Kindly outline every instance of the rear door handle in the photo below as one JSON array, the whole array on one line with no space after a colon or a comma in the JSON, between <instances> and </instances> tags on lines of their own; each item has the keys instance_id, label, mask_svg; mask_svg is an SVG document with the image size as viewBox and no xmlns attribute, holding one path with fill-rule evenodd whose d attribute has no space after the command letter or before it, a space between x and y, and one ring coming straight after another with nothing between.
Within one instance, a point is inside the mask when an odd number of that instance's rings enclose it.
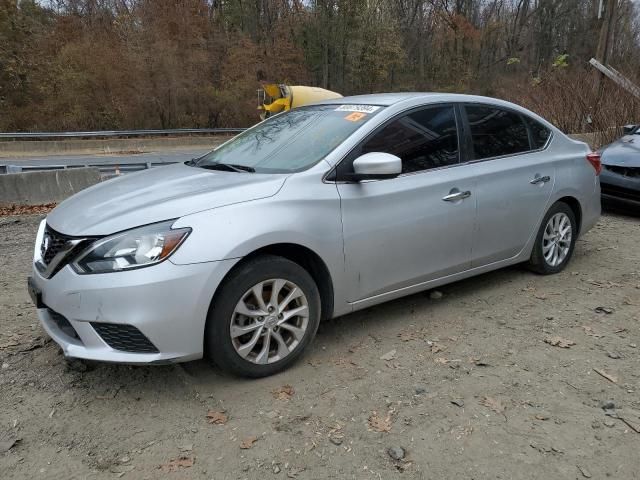
<instances>
[{"instance_id":1,"label":"rear door handle","mask_svg":"<svg viewBox=\"0 0 640 480\"><path fill-rule=\"evenodd\" d=\"M543 184L550 181L550 176L540 176L539 174L535 174L537 175L531 180L530 179L530 184L536 185L537 184L543 183Z\"/></svg>"},{"instance_id":2,"label":"rear door handle","mask_svg":"<svg viewBox=\"0 0 640 480\"><path fill-rule=\"evenodd\" d=\"M469 191L453 191L441 199L444 201L451 202L453 202L463 200L471 196L471 192Z\"/></svg>"}]
</instances>

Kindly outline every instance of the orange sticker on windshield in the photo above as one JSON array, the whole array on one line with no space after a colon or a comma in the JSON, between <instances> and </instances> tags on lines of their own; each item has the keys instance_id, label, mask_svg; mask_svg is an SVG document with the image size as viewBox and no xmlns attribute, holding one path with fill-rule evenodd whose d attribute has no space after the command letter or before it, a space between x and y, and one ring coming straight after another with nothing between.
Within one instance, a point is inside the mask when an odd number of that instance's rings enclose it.
<instances>
[{"instance_id":1,"label":"orange sticker on windshield","mask_svg":"<svg viewBox=\"0 0 640 480\"><path fill-rule=\"evenodd\" d=\"M365 115L367 114L360 112L354 112L344 117L345 119L350 121L355 122L367 116Z\"/></svg>"}]
</instances>

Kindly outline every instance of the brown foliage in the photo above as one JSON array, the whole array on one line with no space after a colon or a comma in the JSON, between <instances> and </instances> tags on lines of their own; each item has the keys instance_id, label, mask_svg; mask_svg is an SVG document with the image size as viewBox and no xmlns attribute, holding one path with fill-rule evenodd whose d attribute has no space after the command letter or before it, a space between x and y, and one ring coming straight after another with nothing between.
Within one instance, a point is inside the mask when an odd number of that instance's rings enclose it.
<instances>
[{"instance_id":1,"label":"brown foliage","mask_svg":"<svg viewBox=\"0 0 640 480\"><path fill-rule=\"evenodd\" d=\"M49 213L56 205L54 202L49 204L39 205L18 205L14 204L10 205L0 205L0 217L5 216L28 215L43 215Z\"/></svg>"},{"instance_id":2,"label":"brown foliage","mask_svg":"<svg viewBox=\"0 0 640 480\"><path fill-rule=\"evenodd\" d=\"M504 87L504 97L520 104L540 114L565 132L594 132L593 149L608 143L621 135L621 127L626 124L640 121L640 100L606 78L602 83L600 89L596 87L593 70L574 68L559 72L553 71L548 73L538 81L526 81L514 82ZM640 77L633 79L640 84Z\"/></svg>"},{"instance_id":3,"label":"brown foliage","mask_svg":"<svg viewBox=\"0 0 640 480\"><path fill-rule=\"evenodd\" d=\"M610 127L639 120L638 102L606 79L598 90L591 87L593 73L586 63L595 54L599 28L595 0L559 0L555 2L454 0L395 0L371 3L360 0L315 0L311 2L267 0L256 2L188 0L58 0L54 2L0 0L0 130L49 130L247 126L257 121L256 91L261 81L316 85L346 94L402 90L437 90L498 96L523 103L568 131L610 131ZM632 0L619 0L609 63L627 75L640 71L638 10ZM567 60L560 68L551 66L564 53Z\"/></svg>"}]
</instances>

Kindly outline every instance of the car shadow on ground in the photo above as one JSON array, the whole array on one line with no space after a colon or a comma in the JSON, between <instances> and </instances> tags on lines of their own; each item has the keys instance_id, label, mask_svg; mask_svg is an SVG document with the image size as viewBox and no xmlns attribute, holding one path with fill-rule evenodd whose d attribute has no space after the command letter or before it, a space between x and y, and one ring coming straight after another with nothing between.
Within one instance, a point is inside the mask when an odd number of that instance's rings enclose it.
<instances>
[{"instance_id":1,"label":"car shadow on ground","mask_svg":"<svg viewBox=\"0 0 640 480\"><path fill-rule=\"evenodd\" d=\"M640 208L631 206L626 204L615 202L603 202L602 207L603 213L616 217L627 218L640 219Z\"/></svg>"}]
</instances>

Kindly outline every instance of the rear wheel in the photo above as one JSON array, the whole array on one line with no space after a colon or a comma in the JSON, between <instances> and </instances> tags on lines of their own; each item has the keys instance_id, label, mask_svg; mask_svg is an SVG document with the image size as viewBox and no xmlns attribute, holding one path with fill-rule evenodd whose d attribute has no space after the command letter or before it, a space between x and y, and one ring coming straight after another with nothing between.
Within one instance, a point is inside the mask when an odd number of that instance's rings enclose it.
<instances>
[{"instance_id":1,"label":"rear wheel","mask_svg":"<svg viewBox=\"0 0 640 480\"><path fill-rule=\"evenodd\" d=\"M296 263L281 257L269 255L249 260L231 273L229 278L224 282L216 296L208 317L205 338L207 353L219 367L236 375L251 377L268 376L284 369L296 360L314 337L318 327L320 316L320 299L317 287L308 272Z\"/></svg>"},{"instance_id":2,"label":"rear wheel","mask_svg":"<svg viewBox=\"0 0 640 480\"><path fill-rule=\"evenodd\" d=\"M529 265L532 270L541 274L552 274L557 273L564 269L573 254L577 233L577 225L573 211L565 202L558 202L551 207L542 221L530 259Z\"/></svg>"}]
</instances>

